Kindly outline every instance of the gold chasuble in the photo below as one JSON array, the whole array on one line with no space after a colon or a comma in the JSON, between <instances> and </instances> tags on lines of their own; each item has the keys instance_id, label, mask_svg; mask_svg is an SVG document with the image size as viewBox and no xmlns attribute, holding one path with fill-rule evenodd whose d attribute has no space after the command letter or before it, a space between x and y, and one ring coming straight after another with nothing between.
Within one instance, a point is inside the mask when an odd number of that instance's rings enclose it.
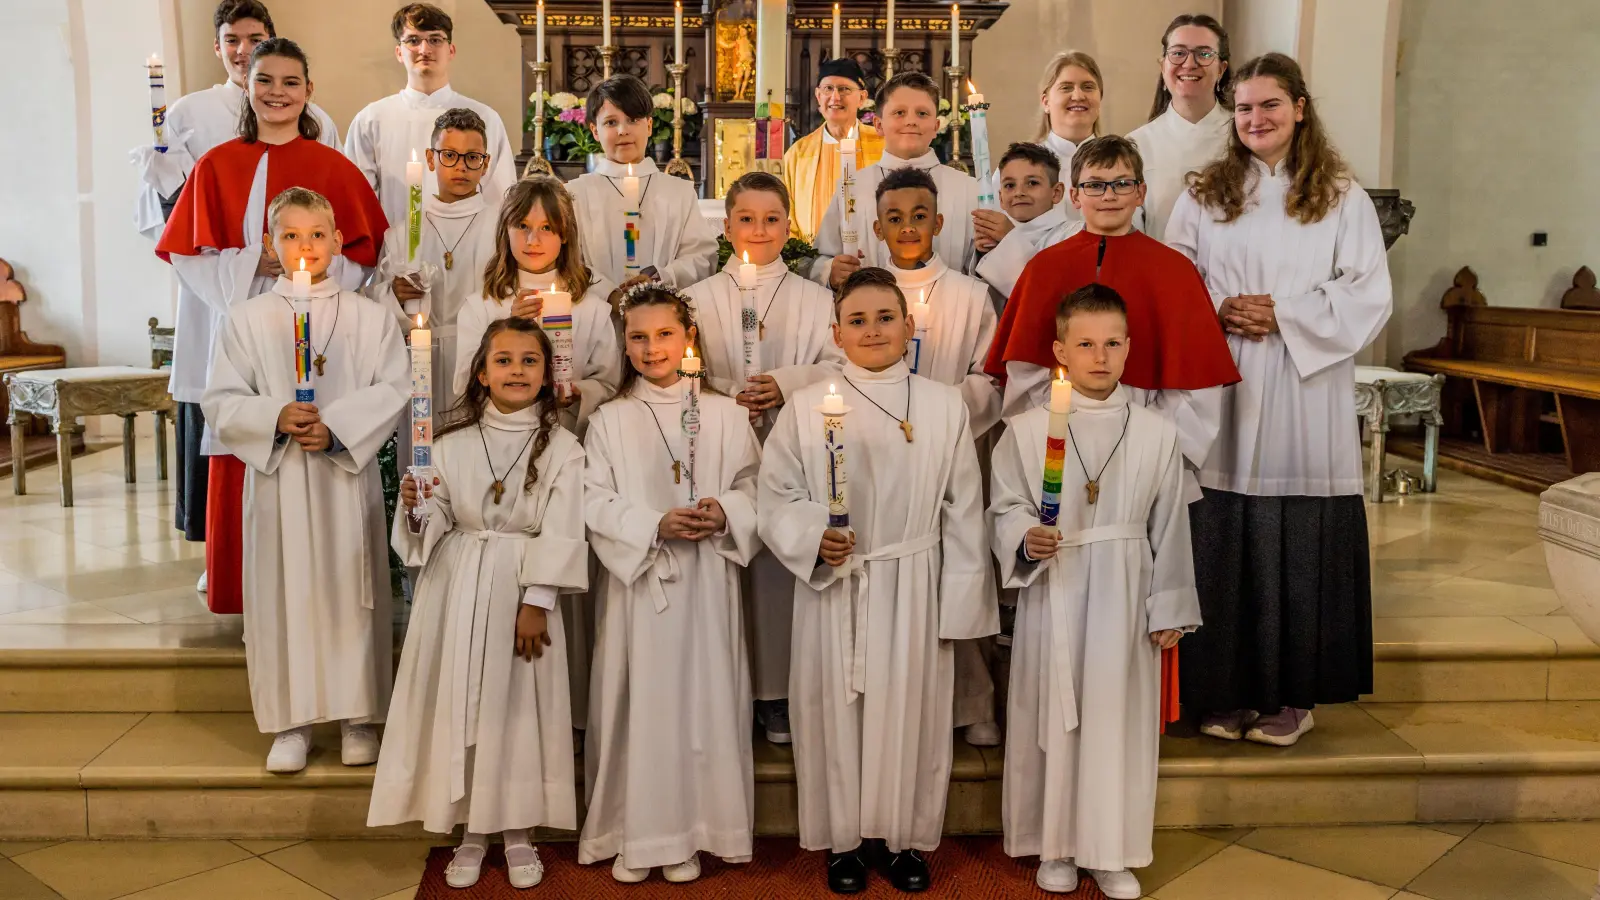
<instances>
[{"instance_id":1,"label":"gold chasuble","mask_svg":"<svg viewBox=\"0 0 1600 900\"><path fill-rule=\"evenodd\" d=\"M812 244L841 177L838 143L823 141L824 126L798 140L785 152L783 170L792 201L791 234ZM856 158L858 171L878 162L883 150L883 139L875 129L863 123L858 126Z\"/></svg>"}]
</instances>

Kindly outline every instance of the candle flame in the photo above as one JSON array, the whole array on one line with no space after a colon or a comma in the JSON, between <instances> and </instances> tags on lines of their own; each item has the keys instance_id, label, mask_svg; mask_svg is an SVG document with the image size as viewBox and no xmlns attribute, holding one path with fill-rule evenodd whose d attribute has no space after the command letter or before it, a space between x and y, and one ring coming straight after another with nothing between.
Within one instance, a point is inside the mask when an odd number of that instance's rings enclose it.
<instances>
[{"instance_id":1,"label":"candle flame","mask_svg":"<svg viewBox=\"0 0 1600 900\"><path fill-rule=\"evenodd\" d=\"M1058 367L1057 372L1057 380L1063 382L1067 381L1066 373L1064 368Z\"/></svg>"},{"instance_id":2,"label":"candle flame","mask_svg":"<svg viewBox=\"0 0 1600 900\"><path fill-rule=\"evenodd\" d=\"M633 164L631 163L628 164L628 169L627 173L628 177L634 177Z\"/></svg>"},{"instance_id":3,"label":"candle flame","mask_svg":"<svg viewBox=\"0 0 1600 900\"><path fill-rule=\"evenodd\" d=\"M416 324L418 329L422 328L424 324L424 316L421 312L416 315Z\"/></svg>"},{"instance_id":4,"label":"candle flame","mask_svg":"<svg viewBox=\"0 0 1600 900\"><path fill-rule=\"evenodd\" d=\"M299 260L299 267L300 271L305 271L306 268L305 259L306 258L302 257Z\"/></svg>"},{"instance_id":5,"label":"candle flame","mask_svg":"<svg viewBox=\"0 0 1600 900\"><path fill-rule=\"evenodd\" d=\"M750 261L749 259L748 250L742 252L742 256L743 262L748 265Z\"/></svg>"},{"instance_id":6,"label":"candle flame","mask_svg":"<svg viewBox=\"0 0 1600 900\"><path fill-rule=\"evenodd\" d=\"M967 83L968 93L970 94L974 94L978 93L972 81L969 78L966 83Z\"/></svg>"},{"instance_id":7,"label":"candle flame","mask_svg":"<svg viewBox=\"0 0 1600 900\"><path fill-rule=\"evenodd\" d=\"M690 359L694 358L694 350L692 346L686 347L685 359Z\"/></svg>"}]
</instances>

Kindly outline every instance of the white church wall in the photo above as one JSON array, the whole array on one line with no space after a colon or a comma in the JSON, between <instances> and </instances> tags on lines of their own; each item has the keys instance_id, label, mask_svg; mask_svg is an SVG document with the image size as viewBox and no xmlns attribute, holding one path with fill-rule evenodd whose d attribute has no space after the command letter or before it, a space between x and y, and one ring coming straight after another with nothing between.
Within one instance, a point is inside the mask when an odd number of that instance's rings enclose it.
<instances>
[{"instance_id":1,"label":"white church wall","mask_svg":"<svg viewBox=\"0 0 1600 900\"><path fill-rule=\"evenodd\" d=\"M1419 208L1410 232L1391 252L1391 268L1396 280L1396 312L1386 340L1391 363L1408 351L1433 344L1445 333L1445 320L1437 302L1458 268L1471 264L1491 305L1554 307L1580 265L1600 266L1600 171L1594 164L1600 141L1600 83L1592 75L1595 48L1600 46L1600 20L1592 4L1553 0L1406 0L1401 21L1402 49L1397 81L1395 186ZM1548 247L1530 246L1534 231L1548 232Z\"/></svg>"},{"instance_id":2,"label":"white church wall","mask_svg":"<svg viewBox=\"0 0 1600 900\"><path fill-rule=\"evenodd\" d=\"M1256 56L1269 52L1279 52L1294 56L1298 55L1301 11L1307 0L1225 0L1221 20L1229 33L1231 57L1236 65Z\"/></svg>"}]
</instances>

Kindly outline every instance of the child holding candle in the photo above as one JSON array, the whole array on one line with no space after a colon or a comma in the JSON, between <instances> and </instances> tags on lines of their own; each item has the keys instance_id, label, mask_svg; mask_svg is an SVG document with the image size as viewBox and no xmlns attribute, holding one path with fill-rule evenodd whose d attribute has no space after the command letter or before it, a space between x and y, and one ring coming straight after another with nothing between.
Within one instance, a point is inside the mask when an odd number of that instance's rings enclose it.
<instances>
[{"instance_id":1,"label":"child holding candle","mask_svg":"<svg viewBox=\"0 0 1600 900\"><path fill-rule=\"evenodd\" d=\"M401 498L407 514L396 518L391 543L408 565L422 566L375 780L368 822L373 828L418 820L430 832L447 833L464 823L465 835L444 875L449 886L462 889L477 883L491 833L503 835L509 880L517 888L530 888L542 880L543 866L529 839L529 829L539 826L569 830L577 828L566 651L558 595L579 594L588 588L588 554L582 522L584 451L575 437L559 425L552 392L551 346L537 323L512 317L491 323L474 354L460 416L441 428L433 450L435 477L420 489L409 473L402 481ZM426 498L426 516L416 514L421 498Z\"/></svg>"},{"instance_id":2,"label":"child holding candle","mask_svg":"<svg viewBox=\"0 0 1600 900\"><path fill-rule=\"evenodd\" d=\"M975 274L990 284L1003 297L1008 297L1027 264L1039 251L1062 241L1083 228L1082 219L1069 220L1060 202L1068 188L1061 180L1060 163L1055 154L1041 145L1032 143L1013 143L1001 158L998 174L999 202L1009 225L993 250L985 254L976 267ZM986 226L981 220L976 227L982 232Z\"/></svg>"},{"instance_id":3,"label":"child holding candle","mask_svg":"<svg viewBox=\"0 0 1600 900\"><path fill-rule=\"evenodd\" d=\"M828 382L814 383L790 396L765 446L759 485L761 538L796 578L790 707L794 727L800 846L829 852L828 878L831 890L849 894L866 889L867 865L878 861L899 890L926 890L930 875L922 853L936 849L943 825L953 748L951 738L955 659L952 641L997 634L998 609L982 514L982 483L966 405L956 388L910 374L903 357L913 329L904 295L886 270L865 268L847 279L836 300L835 338L848 358L836 386L850 412L832 438L846 449L849 532L830 527L829 454L819 407L828 403Z\"/></svg>"},{"instance_id":4,"label":"child holding candle","mask_svg":"<svg viewBox=\"0 0 1600 900\"><path fill-rule=\"evenodd\" d=\"M991 534L1006 587L1020 589L1012 660L1002 813L1007 854L1042 858L1035 882L1045 891L1068 894L1078 887L1078 866L1089 868L1104 895L1115 900L1137 900L1143 893L1130 869L1151 864L1162 692L1162 652L1200 625L1178 430L1171 420L1132 401L1119 382L1130 347L1126 306L1113 289L1093 283L1076 291L1060 304L1053 353L1072 382L1054 381L1049 403L1010 419L993 457ZM1060 494L1055 527L1041 524L1041 483ZM1065 456L1047 469L1047 432Z\"/></svg>"},{"instance_id":5,"label":"child holding candle","mask_svg":"<svg viewBox=\"0 0 1600 900\"><path fill-rule=\"evenodd\" d=\"M654 269L656 279L673 287L687 287L713 274L717 249L715 232L700 212L693 183L663 174L645 155L652 125L652 101L648 86L634 75L618 74L602 82L589 93L585 110L588 126L602 146L605 158L594 171L580 176L569 184L583 232L584 258L597 274L624 288L650 277L647 270ZM632 221L638 231L633 240L637 273L630 276L624 232L630 210L640 212Z\"/></svg>"},{"instance_id":6,"label":"child holding candle","mask_svg":"<svg viewBox=\"0 0 1600 900\"><path fill-rule=\"evenodd\" d=\"M611 874L618 882L639 883L658 865L669 882L690 882L700 875L699 851L740 863L751 859L754 796L749 677L740 602L740 571L761 548L756 529L755 484L760 452L745 410L728 397L703 389L698 399L699 429L692 443L682 424L691 384L681 373L704 373L701 354L692 352L698 336L687 297L659 285L642 283L624 293L622 309L627 347L626 370L619 395L595 412L585 440L588 456L585 515L592 545L604 568L585 765L590 798L579 846L579 861L587 864L615 856Z\"/></svg>"},{"instance_id":7,"label":"child holding candle","mask_svg":"<svg viewBox=\"0 0 1600 900\"><path fill-rule=\"evenodd\" d=\"M304 188L288 188L274 199L266 215L277 256L302 262L310 275L311 341L315 403L297 403L291 280L280 275L272 290L233 305L226 317L202 404L208 424L246 466L244 498L243 606L248 673L256 722L263 733L275 734L267 770L286 774L304 769L313 723L340 721L343 733L341 757L346 765L368 765L377 759L378 741L372 723L383 721L391 683L392 629L377 452L392 433L408 398L409 366L396 319L375 302L342 288L329 273L343 243L328 200Z\"/></svg>"},{"instance_id":8,"label":"child holding candle","mask_svg":"<svg viewBox=\"0 0 1600 900\"><path fill-rule=\"evenodd\" d=\"M887 267L890 253L882 240L874 240L866 224L871 218L865 199L875 197L878 184L891 170L908 167L928 172L938 186L950 228L941 234L936 251L952 267L969 272L974 258L973 212L978 209L978 183L974 178L939 162L930 146L938 133L938 106L942 95L938 84L922 72L908 71L896 75L882 86L877 97L878 121L885 145L879 161L857 172L855 179L857 229L862 242L859 260L843 255L841 231L845 224L844 199L836 194L817 232L815 244L820 254L812 265L811 278L836 289L851 272L863 266Z\"/></svg>"},{"instance_id":9,"label":"child holding candle","mask_svg":"<svg viewBox=\"0 0 1600 900\"><path fill-rule=\"evenodd\" d=\"M685 291L693 302L710 370L721 375L711 382L748 410L759 437L764 438L775 410L798 389L836 375L844 360L831 334L832 298L827 290L789 271L780 255L790 230L790 196L782 181L769 173L751 172L734 182L727 192L725 232L735 251L723 271ZM750 568L750 641L757 717L770 741L787 744L791 739L787 706L794 578L770 553L761 553ZM737 281L743 271L752 281L759 342L759 362L762 374L746 382L737 378L741 373L743 293Z\"/></svg>"}]
</instances>

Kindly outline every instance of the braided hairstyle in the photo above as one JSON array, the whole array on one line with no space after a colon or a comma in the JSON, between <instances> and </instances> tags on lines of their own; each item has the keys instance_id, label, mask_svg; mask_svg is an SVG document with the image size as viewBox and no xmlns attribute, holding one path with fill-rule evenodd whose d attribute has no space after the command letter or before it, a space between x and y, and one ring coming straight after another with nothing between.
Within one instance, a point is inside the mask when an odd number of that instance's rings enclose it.
<instances>
[{"instance_id":1,"label":"braided hairstyle","mask_svg":"<svg viewBox=\"0 0 1600 900\"><path fill-rule=\"evenodd\" d=\"M537 461L548 447L551 436L558 423L559 409L554 401L553 347L538 321L516 317L510 317L491 322L472 358L468 383L464 394L446 415L447 421L437 430L436 439L456 431L481 424L485 407L491 400L488 387L481 378L486 374L488 355L494 339L499 333L512 332L534 335L544 360L542 382L534 402L540 404L539 423L532 444L523 491L531 493L538 480Z\"/></svg>"}]
</instances>

